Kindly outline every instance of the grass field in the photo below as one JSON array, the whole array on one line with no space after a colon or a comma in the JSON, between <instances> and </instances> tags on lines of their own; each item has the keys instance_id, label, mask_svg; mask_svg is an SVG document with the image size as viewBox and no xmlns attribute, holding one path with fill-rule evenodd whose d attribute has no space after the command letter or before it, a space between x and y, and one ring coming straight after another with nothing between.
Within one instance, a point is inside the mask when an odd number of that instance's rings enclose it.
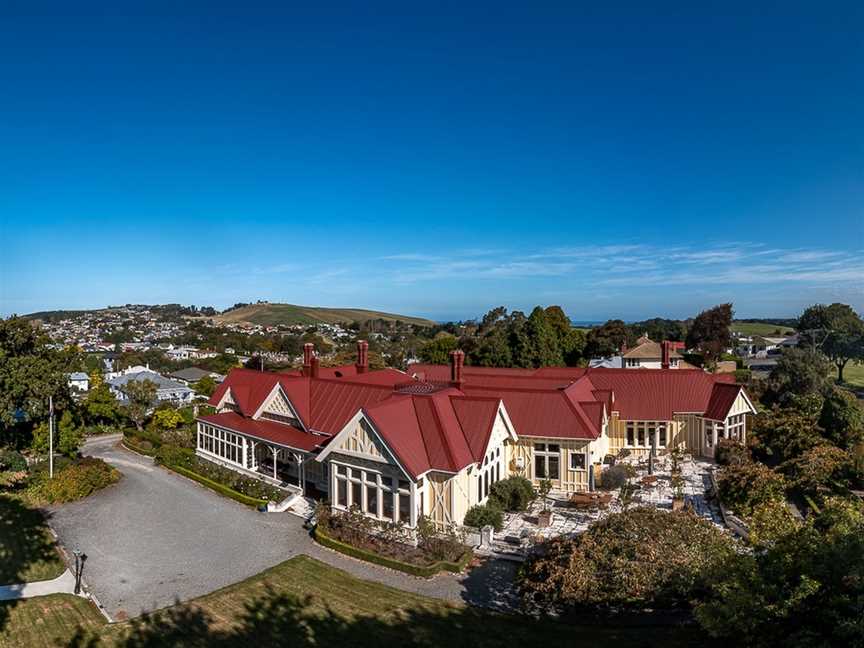
<instances>
[{"instance_id":1,"label":"grass field","mask_svg":"<svg viewBox=\"0 0 864 648\"><path fill-rule=\"evenodd\" d=\"M851 386L862 388L864 388L864 364L849 362L844 369L844 383Z\"/></svg>"},{"instance_id":2,"label":"grass field","mask_svg":"<svg viewBox=\"0 0 864 648\"><path fill-rule=\"evenodd\" d=\"M0 585L51 579L61 575L66 567L55 548L53 538L50 534L41 513L28 507L16 498L0 493Z\"/></svg>"},{"instance_id":3,"label":"grass field","mask_svg":"<svg viewBox=\"0 0 864 648\"><path fill-rule=\"evenodd\" d=\"M782 335L786 336L794 334L794 330L788 327L773 324L746 322L733 321L731 328L734 331L747 335L755 335L772 337L776 335L776 331L779 329Z\"/></svg>"},{"instance_id":4,"label":"grass field","mask_svg":"<svg viewBox=\"0 0 864 648\"><path fill-rule=\"evenodd\" d=\"M0 602L0 648L34 648L62 646L67 645L79 627L85 631L97 631L103 628L106 622L95 606L85 599L68 594L55 594L47 596L11 602Z\"/></svg>"},{"instance_id":5,"label":"grass field","mask_svg":"<svg viewBox=\"0 0 864 648\"><path fill-rule=\"evenodd\" d=\"M373 319L382 319L388 321L401 321L422 326L431 326L435 323L426 319L365 309L308 307L289 304L264 303L245 306L217 316L216 321L226 323L247 322L262 325L279 325L356 322L361 322Z\"/></svg>"},{"instance_id":6,"label":"grass field","mask_svg":"<svg viewBox=\"0 0 864 648\"><path fill-rule=\"evenodd\" d=\"M173 606L146 618L103 626L97 616L64 597L48 597L26 601L12 609L7 630L0 634L0 646L26 645L35 648L69 641L79 623L90 633L88 646L292 646L436 646L481 648L495 646L571 646L575 648L602 645L630 648L660 645L670 648L704 643L700 633L694 629L565 625L554 621L494 614L476 609L431 599L355 578L306 556L299 556L245 581L184 604Z\"/></svg>"}]
</instances>

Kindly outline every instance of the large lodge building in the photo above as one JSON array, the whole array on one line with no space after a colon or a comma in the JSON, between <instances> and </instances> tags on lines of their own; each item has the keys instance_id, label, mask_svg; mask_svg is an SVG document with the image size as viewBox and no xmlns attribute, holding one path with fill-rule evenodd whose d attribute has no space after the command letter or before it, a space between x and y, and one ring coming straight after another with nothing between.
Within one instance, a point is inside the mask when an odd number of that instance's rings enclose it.
<instances>
[{"instance_id":1,"label":"large lodge building","mask_svg":"<svg viewBox=\"0 0 864 648\"><path fill-rule=\"evenodd\" d=\"M549 478L557 491L593 490L596 475L605 457L626 448L636 455L679 447L697 456L712 457L720 438L746 439L746 414L756 412L742 387L728 374L716 375L693 369L633 369L577 368L506 369L463 366L463 352L453 351L450 365L412 364L407 372L390 369L368 371L367 344L360 341L356 365L321 368L310 344L305 345L303 370L281 373L234 369L209 400L217 413L198 418L197 455L273 483L287 484L305 494L327 498L337 510L357 505L369 516L414 525L422 514L440 524L461 523L469 507L486 502L491 484L510 475L522 475L536 482Z\"/></svg>"}]
</instances>

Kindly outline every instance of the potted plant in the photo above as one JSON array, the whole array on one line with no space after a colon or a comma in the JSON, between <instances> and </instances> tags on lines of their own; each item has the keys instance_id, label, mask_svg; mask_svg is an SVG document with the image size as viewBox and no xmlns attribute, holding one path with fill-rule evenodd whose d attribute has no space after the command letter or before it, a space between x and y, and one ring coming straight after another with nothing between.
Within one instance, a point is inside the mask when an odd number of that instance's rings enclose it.
<instances>
[{"instance_id":1,"label":"potted plant","mask_svg":"<svg viewBox=\"0 0 864 648\"><path fill-rule=\"evenodd\" d=\"M547 527L551 525L552 513L548 505L548 501L547 497L552 487L551 480L545 479L539 482L539 493L543 503L543 508L538 515L538 526L542 528Z\"/></svg>"},{"instance_id":2,"label":"potted plant","mask_svg":"<svg viewBox=\"0 0 864 648\"><path fill-rule=\"evenodd\" d=\"M684 479L678 474L673 474L671 481L671 484L673 489L672 510L675 511L683 510L685 501L684 492Z\"/></svg>"}]
</instances>

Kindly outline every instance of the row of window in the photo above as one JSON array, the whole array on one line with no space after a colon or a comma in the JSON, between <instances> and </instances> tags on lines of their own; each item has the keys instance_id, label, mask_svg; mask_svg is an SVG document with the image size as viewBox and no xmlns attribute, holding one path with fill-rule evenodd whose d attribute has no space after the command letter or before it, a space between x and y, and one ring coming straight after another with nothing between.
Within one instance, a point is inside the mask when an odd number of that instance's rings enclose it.
<instances>
[{"instance_id":1,"label":"row of window","mask_svg":"<svg viewBox=\"0 0 864 648\"><path fill-rule=\"evenodd\" d=\"M300 424L296 418L289 416L266 411L261 414L260 418L290 425L299 428Z\"/></svg>"},{"instance_id":2,"label":"row of window","mask_svg":"<svg viewBox=\"0 0 864 648\"><path fill-rule=\"evenodd\" d=\"M243 457L243 446L244 440L242 436L205 424L199 424L198 429L198 448L202 450L218 456L223 459L230 462L242 465Z\"/></svg>"},{"instance_id":3,"label":"row of window","mask_svg":"<svg viewBox=\"0 0 864 648\"><path fill-rule=\"evenodd\" d=\"M667 444L667 424L662 422L629 421L626 425L626 447L636 447L649 448L653 446L659 448L665 448Z\"/></svg>"},{"instance_id":4,"label":"row of window","mask_svg":"<svg viewBox=\"0 0 864 648\"><path fill-rule=\"evenodd\" d=\"M355 505L369 515L395 522L401 520L406 524L410 523L411 498L410 491L410 483L406 480L392 478L376 472L334 464L335 500L338 507L347 508ZM423 486L421 481L418 488Z\"/></svg>"},{"instance_id":5,"label":"row of window","mask_svg":"<svg viewBox=\"0 0 864 648\"><path fill-rule=\"evenodd\" d=\"M560 445L549 443L534 443L534 462L535 460L534 473L535 479L546 479L555 480L560 479ZM581 470L585 470L587 465L587 458L584 451L570 451L569 456L569 469L572 471Z\"/></svg>"}]
</instances>

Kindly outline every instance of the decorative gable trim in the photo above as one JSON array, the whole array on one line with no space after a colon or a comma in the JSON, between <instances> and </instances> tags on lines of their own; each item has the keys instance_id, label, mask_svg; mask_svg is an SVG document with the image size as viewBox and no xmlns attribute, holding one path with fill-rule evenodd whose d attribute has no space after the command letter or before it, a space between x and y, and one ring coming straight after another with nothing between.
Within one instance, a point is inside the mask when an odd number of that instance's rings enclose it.
<instances>
[{"instance_id":1,"label":"decorative gable trim","mask_svg":"<svg viewBox=\"0 0 864 648\"><path fill-rule=\"evenodd\" d=\"M298 414L296 409L291 402L281 385L277 382L269 394L262 402L258 409L251 418L258 420L265 411L272 411L267 408L277 396L281 396L288 407L293 417L297 420L304 431L309 431Z\"/></svg>"},{"instance_id":2,"label":"decorative gable trim","mask_svg":"<svg viewBox=\"0 0 864 648\"><path fill-rule=\"evenodd\" d=\"M371 460L369 455L352 452L339 447L346 441L361 422L366 424L368 430L385 451L388 462L398 467L401 471L410 481L414 482L414 477L407 471L380 434L371 420L361 408L330 441L324 449L315 458L317 462L322 462L333 452L350 456L354 456L367 460Z\"/></svg>"}]
</instances>

